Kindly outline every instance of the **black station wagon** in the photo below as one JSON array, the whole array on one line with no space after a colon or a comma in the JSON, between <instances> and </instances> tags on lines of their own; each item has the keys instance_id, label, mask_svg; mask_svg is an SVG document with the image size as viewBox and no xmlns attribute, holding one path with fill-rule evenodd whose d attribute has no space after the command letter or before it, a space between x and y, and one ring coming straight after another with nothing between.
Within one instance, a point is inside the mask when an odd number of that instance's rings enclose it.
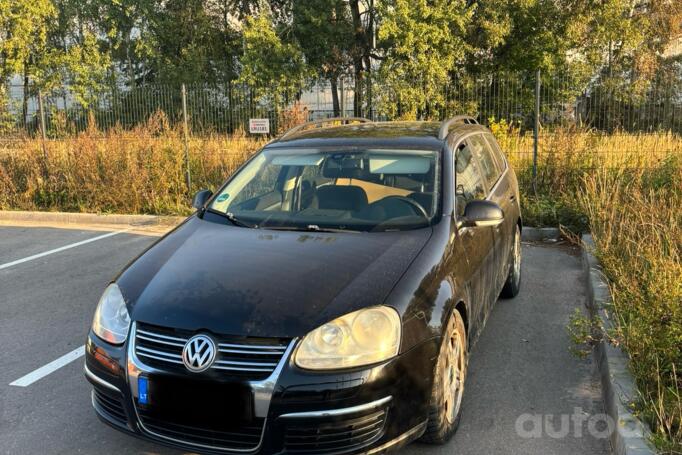
<instances>
[{"instance_id":1,"label":"black station wagon","mask_svg":"<svg viewBox=\"0 0 682 455\"><path fill-rule=\"evenodd\" d=\"M254 454L295 453L307 454L380 453L418 439L441 444L451 437L459 424L469 349L499 296L512 297L519 293L522 227L516 176L491 133L472 118L461 116L442 122L375 122L354 118L312 122L289 131L254 155L217 192L201 191L194 198L196 213L129 264L105 291L97 307L86 347L85 375L93 386L92 401L98 416L113 427L151 440L197 452Z\"/></svg>"}]
</instances>

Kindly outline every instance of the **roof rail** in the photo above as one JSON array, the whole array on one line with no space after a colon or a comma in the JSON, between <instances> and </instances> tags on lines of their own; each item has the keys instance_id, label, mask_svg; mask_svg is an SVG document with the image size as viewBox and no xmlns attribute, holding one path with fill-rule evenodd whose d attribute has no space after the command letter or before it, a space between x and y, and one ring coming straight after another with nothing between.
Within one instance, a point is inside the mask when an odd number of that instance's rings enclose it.
<instances>
[{"instance_id":1,"label":"roof rail","mask_svg":"<svg viewBox=\"0 0 682 455\"><path fill-rule=\"evenodd\" d=\"M372 123L372 120L366 118L358 117L333 117L329 118L311 121L296 126L288 130L281 136L277 139L278 141L292 135L309 126L318 125L322 125L326 123L339 122L345 122L346 124L352 122L368 123Z\"/></svg>"},{"instance_id":2,"label":"roof rail","mask_svg":"<svg viewBox=\"0 0 682 455\"><path fill-rule=\"evenodd\" d=\"M473 124L479 124L477 120L474 117L466 115L458 115L446 120L442 122L439 130L438 137L441 141L442 140L446 139L449 133L449 130L452 125L456 123Z\"/></svg>"}]
</instances>

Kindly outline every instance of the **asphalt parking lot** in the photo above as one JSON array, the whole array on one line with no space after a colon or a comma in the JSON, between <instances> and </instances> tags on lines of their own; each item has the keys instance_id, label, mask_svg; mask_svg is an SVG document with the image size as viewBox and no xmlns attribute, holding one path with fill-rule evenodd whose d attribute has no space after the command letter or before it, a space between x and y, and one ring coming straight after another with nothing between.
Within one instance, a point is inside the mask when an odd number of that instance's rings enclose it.
<instances>
[{"instance_id":1,"label":"asphalt parking lot","mask_svg":"<svg viewBox=\"0 0 682 455\"><path fill-rule=\"evenodd\" d=\"M107 284L121 268L155 240L153 236L85 230L0 226L0 437L0 454L90 454L113 453L140 454L174 454L178 452L121 434L99 422L90 405L90 387L82 375L83 362L80 353L98 298ZM400 454L594 454L609 453L608 441L588 430L588 419L603 412L598 381L593 377L590 359L578 359L569 353L570 342L565 327L575 308L584 308L585 295L580 260L563 247L525 244L521 294L515 300L500 300L489 318L486 328L473 350L464 400L464 414L459 431L448 445L440 447L413 444L402 450Z\"/></svg>"}]
</instances>

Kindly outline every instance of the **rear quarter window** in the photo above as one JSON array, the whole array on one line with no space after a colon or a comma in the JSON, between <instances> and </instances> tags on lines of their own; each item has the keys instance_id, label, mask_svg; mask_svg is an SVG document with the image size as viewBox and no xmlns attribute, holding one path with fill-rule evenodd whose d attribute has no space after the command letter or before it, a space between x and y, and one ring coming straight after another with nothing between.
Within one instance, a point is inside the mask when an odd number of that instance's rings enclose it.
<instances>
[{"instance_id":1,"label":"rear quarter window","mask_svg":"<svg viewBox=\"0 0 682 455\"><path fill-rule=\"evenodd\" d=\"M470 138L470 144L476 157L480 163L481 171L489 189L495 184L501 174L501 170L493 156L492 150L482 135L477 135Z\"/></svg>"},{"instance_id":2,"label":"rear quarter window","mask_svg":"<svg viewBox=\"0 0 682 455\"><path fill-rule=\"evenodd\" d=\"M498 167L503 173L507 166L507 163L504 155L497 141L494 136L490 133L486 133L485 136L486 139L489 144L492 151L492 155L498 165Z\"/></svg>"}]
</instances>

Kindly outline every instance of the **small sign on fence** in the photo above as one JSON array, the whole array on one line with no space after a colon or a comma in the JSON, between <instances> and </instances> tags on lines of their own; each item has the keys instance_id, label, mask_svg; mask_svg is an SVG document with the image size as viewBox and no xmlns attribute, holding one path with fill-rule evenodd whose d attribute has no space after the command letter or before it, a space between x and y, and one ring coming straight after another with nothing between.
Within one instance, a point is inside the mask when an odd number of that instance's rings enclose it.
<instances>
[{"instance_id":1,"label":"small sign on fence","mask_svg":"<svg viewBox=\"0 0 682 455\"><path fill-rule=\"evenodd\" d=\"M268 118L250 118L249 121L249 132L253 134L270 134L270 123Z\"/></svg>"}]
</instances>

